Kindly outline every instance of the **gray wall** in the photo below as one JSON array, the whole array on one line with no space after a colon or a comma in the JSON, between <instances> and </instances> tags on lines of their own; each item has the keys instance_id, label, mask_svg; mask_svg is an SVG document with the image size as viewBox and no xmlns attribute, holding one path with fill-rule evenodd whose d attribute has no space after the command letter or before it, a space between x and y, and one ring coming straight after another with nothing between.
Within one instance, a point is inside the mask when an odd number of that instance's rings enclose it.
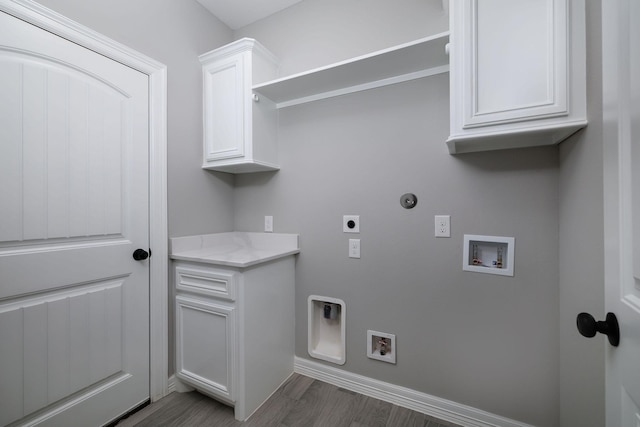
<instances>
[{"instance_id":1,"label":"gray wall","mask_svg":"<svg viewBox=\"0 0 640 427\"><path fill-rule=\"evenodd\" d=\"M604 338L586 339L578 334L575 324L577 314L584 311L591 313L599 319L604 319L603 210L602 98L601 2L587 2L587 85L589 124L586 129L560 145L560 204L559 208L560 222L559 268L560 300L560 379L561 425L568 426L600 427L605 425Z\"/></svg>"},{"instance_id":2,"label":"gray wall","mask_svg":"<svg viewBox=\"0 0 640 427\"><path fill-rule=\"evenodd\" d=\"M373 0L304 0L304 1L260 21L235 31L235 38L261 36L258 40L277 56L281 62L281 75L290 75L417 39L448 30L448 16L442 8L442 0L407 0L395 1Z\"/></svg>"},{"instance_id":3,"label":"gray wall","mask_svg":"<svg viewBox=\"0 0 640 427\"><path fill-rule=\"evenodd\" d=\"M300 233L302 249L297 261L296 306L296 355L308 359L306 298L311 294L342 298L347 306L347 361L345 370L403 386L536 425L557 426L559 417L558 188L558 148L554 147L450 156L444 142L448 134L448 75L444 74L411 82L280 110L280 172L236 176L234 212L236 230L262 230L264 215L273 215L275 231ZM448 25L438 0L391 2L381 0L310 0L235 32L235 37L253 36L283 59L285 74L358 55L446 30ZM516 238L515 278L461 271L462 243L464 233L509 236ZM366 358L365 343L367 328L397 334L397 365L391 365ZM347 259L347 236L340 231L342 214L361 215L362 259ZM452 239L434 239L434 214L451 214ZM404 210L399 205L400 194L414 191L420 201L414 210Z\"/></svg>"},{"instance_id":4,"label":"gray wall","mask_svg":"<svg viewBox=\"0 0 640 427\"><path fill-rule=\"evenodd\" d=\"M233 175L210 173L201 169L202 155L202 98L201 67L196 56L232 41L232 31L195 1L175 0L119 0L97 1L57 0L39 0L40 3L82 24L165 64L168 68L168 176L169 232L171 237L229 230L233 229Z\"/></svg>"}]
</instances>

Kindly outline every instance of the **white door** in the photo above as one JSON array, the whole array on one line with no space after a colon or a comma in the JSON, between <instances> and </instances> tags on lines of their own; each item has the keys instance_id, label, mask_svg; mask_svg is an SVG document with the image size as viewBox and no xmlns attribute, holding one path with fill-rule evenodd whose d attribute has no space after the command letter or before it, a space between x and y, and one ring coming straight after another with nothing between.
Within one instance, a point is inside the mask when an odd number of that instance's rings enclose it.
<instances>
[{"instance_id":1,"label":"white door","mask_svg":"<svg viewBox=\"0 0 640 427\"><path fill-rule=\"evenodd\" d=\"M121 64L0 11L0 425L100 426L149 398L149 261L133 261L132 254L136 248L149 249L148 212L148 77Z\"/></svg>"},{"instance_id":2,"label":"white door","mask_svg":"<svg viewBox=\"0 0 640 427\"><path fill-rule=\"evenodd\" d=\"M602 34L603 40L604 167L605 217L605 280L606 310L617 315L620 328L620 347L607 346L606 353L606 415L608 427L640 427L640 25L640 2L636 0L604 0L602 4L603 20Z\"/></svg>"}]
</instances>

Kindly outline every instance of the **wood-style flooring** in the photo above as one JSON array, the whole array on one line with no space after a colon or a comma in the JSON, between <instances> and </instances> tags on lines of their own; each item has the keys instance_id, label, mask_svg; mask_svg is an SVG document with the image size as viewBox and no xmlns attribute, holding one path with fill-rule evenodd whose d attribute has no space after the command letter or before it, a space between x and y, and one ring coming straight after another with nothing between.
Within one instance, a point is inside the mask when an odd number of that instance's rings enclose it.
<instances>
[{"instance_id":1,"label":"wood-style flooring","mask_svg":"<svg viewBox=\"0 0 640 427\"><path fill-rule=\"evenodd\" d=\"M405 427L456 427L456 425L426 415L297 374L293 374L247 422L239 422L234 419L233 409L196 392L184 393L175 392L120 421L117 427L176 427L180 426L251 427Z\"/></svg>"}]
</instances>

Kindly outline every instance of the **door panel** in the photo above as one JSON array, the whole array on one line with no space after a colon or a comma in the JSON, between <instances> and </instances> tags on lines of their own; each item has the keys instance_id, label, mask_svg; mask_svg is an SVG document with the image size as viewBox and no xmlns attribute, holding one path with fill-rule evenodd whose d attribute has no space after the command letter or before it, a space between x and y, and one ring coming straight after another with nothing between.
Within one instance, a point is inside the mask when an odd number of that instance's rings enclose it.
<instances>
[{"instance_id":1,"label":"door panel","mask_svg":"<svg viewBox=\"0 0 640 427\"><path fill-rule=\"evenodd\" d=\"M0 413L0 426L41 409L85 388L123 371L122 360L122 294L123 278L73 288L68 291L59 291L4 304L0 310L0 324L7 325L8 330L2 332L2 336L10 339L6 341L23 345L4 345L0 347L0 360L12 362L0 364L0 378L12 378L11 387L1 387L0 400L13 403ZM21 386L17 391L15 385Z\"/></svg>"},{"instance_id":2,"label":"door panel","mask_svg":"<svg viewBox=\"0 0 640 427\"><path fill-rule=\"evenodd\" d=\"M617 314L620 325L620 347L608 348L606 353L607 383L607 426L640 426L640 373L637 368L640 355L640 172L640 96L640 30L637 25L640 15L640 3L635 0L606 0L602 4L603 22L602 29L603 41L604 190L605 194L604 214L605 222L605 276L606 310Z\"/></svg>"},{"instance_id":3,"label":"door panel","mask_svg":"<svg viewBox=\"0 0 640 427\"><path fill-rule=\"evenodd\" d=\"M0 214L5 219L0 226L0 243L28 242L42 239L114 235L121 235L121 212L123 196L121 174L122 147L130 144L131 135L123 132L122 120L130 114L128 96L115 90L101 81L45 59L34 62L30 54L6 52L0 58L0 93L6 113L1 120L8 141L21 141L0 146L4 178L13 184L3 188Z\"/></svg>"},{"instance_id":4,"label":"door panel","mask_svg":"<svg viewBox=\"0 0 640 427\"><path fill-rule=\"evenodd\" d=\"M149 398L149 261L134 261L131 255L136 248L149 248L148 221L148 76L15 18L0 11L0 198L0 359L0 425L102 425Z\"/></svg>"}]
</instances>

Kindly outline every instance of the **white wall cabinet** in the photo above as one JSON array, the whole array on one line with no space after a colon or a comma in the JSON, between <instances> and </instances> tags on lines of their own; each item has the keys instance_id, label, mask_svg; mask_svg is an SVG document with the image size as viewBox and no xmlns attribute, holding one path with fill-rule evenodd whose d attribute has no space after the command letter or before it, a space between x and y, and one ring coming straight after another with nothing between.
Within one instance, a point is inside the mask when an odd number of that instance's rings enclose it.
<instances>
[{"instance_id":1,"label":"white wall cabinet","mask_svg":"<svg viewBox=\"0 0 640 427\"><path fill-rule=\"evenodd\" d=\"M293 373L294 355L294 302L295 262L293 255L242 268L179 260L174 261L176 324L176 377L182 389L186 385L234 407L236 420L245 420Z\"/></svg>"},{"instance_id":2,"label":"white wall cabinet","mask_svg":"<svg viewBox=\"0 0 640 427\"><path fill-rule=\"evenodd\" d=\"M245 38L199 56L203 69L203 125L204 153L203 168L232 173L240 173L266 171L279 169L277 157L277 113L275 104L268 99L253 95L252 86L258 83L274 79L277 75L278 63L275 57L255 40Z\"/></svg>"},{"instance_id":3,"label":"white wall cabinet","mask_svg":"<svg viewBox=\"0 0 640 427\"><path fill-rule=\"evenodd\" d=\"M450 136L447 143L451 153L457 153L553 144L560 142L587 124L586 107L585 0L494 0L490 1L470 0L451 1L450 18L450 81L451 99Z\"/></svg>"}]
</instances>

